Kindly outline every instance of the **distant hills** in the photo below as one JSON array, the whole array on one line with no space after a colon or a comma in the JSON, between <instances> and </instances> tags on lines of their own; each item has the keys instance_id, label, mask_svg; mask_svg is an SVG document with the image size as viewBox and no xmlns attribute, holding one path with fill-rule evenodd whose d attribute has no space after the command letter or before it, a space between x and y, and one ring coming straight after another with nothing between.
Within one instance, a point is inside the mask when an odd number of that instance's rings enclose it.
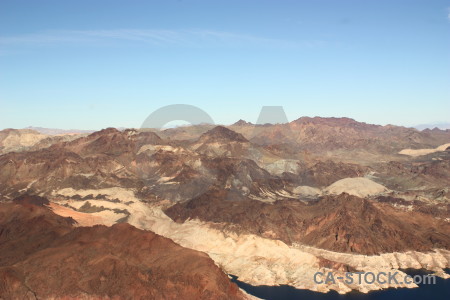
<instances>
[{"instance_id":1,"label":"distant hills","mask_svg":"<svg viewBox=\"0 0 450 300\"><path fill-rule=\"evenodd\" d=\"M25 129L29 129L34 130L42 134L50 135L54 135L73 134L92 133L96 130L85 130L71 129L65 130L67 129L46 128L40 127L35 127L30 126L25 128Z\"/></svg>"},{"instance_id":2,"label":"distant hills","mask_svg":"<svg viewBox=\"0 0 450 300\"><path fill-rule=\"evenodd\" d=\"M95 132L96 130L67 129L50 128L29 126L23 129L28 129L36 131L42 134L49 135L55 135L76 134L87 134ZM450 122L438 122L434 123L431 123L415 125L411 127L421 131L427 129L431 130L435 128L439 129L444 130L450 129ZM241 119L230 126L249 126L256 125L249 122L245 122L247 121ZM174 126L168 128L178 128L191 127L187 125L181 126ZM121 131L125 129L124 127L116 128ZM302 120L309 119L313 118L303 117ZM352 120L347 118L341 118L345 119Z\"/></svg>"},{"instance_id":3,"label":"distant hills","mask_svg":"<svg viewBox=\"0 0 450 300\"><path fill-rule=\"evenodd\" d=\"M414 128L419 129L417 130L432 129L437 128L443 130L450 129L450 123L433 123L431 124L422 124L414 126Z\"/></svg>"}]
</instances>

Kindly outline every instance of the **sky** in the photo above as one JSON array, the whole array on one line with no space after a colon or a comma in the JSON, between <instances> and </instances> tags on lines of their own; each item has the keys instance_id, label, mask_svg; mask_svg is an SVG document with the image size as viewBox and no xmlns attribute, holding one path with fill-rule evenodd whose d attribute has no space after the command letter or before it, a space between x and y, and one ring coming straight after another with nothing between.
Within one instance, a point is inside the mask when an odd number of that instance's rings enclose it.
<instances>
[{"instance_id":1,"label":"sky","mask_svg":"<svg viewBox=\"0 0 450 300\"><path fill-rule=\"evenodd\" d=\"M416 124L450 122L450 1L383 0L371 1L320 1L253 1L249 0L227 1L160 0L156 1L90 1L0 0L0 128L21 128L32 126L67 129L99 129L107 127L139 127L152 112L167 105L184 104L196 106L209 114L216 124L230 124L240 119L255 123L263 106L283 106L289 121L305 116L346 117L369 123L411 126Z\"/></svg>"}]
</instances>

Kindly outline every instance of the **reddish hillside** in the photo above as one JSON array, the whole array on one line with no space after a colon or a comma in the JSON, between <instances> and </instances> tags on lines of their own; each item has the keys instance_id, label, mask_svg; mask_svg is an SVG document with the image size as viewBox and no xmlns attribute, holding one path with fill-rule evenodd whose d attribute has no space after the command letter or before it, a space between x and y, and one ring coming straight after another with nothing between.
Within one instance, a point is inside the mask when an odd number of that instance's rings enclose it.
<instances>
[{"instance_id":1,"label":"reddish hillside","mask_svg":"<svg viewBox=\"0 0 450 300\"><path fill-rule=\"evenodd\" d=\"M124 299L244 299L239 290L206 254L181 247L170 240L154 233L140 230L128 224L118 224L111 227L102 226L86 227L72 227L73 220L58 216L45 207L40 207L29 204L0 204L0 282L0 299L9 299Z\"/></svg>"}]
</instances>

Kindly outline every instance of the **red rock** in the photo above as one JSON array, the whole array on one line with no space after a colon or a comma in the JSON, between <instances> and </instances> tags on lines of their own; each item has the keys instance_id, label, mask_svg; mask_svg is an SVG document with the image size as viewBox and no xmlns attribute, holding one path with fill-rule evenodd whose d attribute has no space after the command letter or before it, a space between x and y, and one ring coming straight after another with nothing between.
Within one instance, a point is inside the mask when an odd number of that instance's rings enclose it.
<instances>
[{"instance_id":1,"label":"red rock","mask_svg":"<svg viewBox=\"0 0 450 300\"><path fill-rule=\"evenodd\" d=\"M154 233L137 229L127 223L111 226L73 227L73 221L56 215L47 208L32 205L0 204L0 298L7 299L172 299L243 299L242 293L214 263L206 254L182 247L170 240Z\"/></svg>"}]
</instances>

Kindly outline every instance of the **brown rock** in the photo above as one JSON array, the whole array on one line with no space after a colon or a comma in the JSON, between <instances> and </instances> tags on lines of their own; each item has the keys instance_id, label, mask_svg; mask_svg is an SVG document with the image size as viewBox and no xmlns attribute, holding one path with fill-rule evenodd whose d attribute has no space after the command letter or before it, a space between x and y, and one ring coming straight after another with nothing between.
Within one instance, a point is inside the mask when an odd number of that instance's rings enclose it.
<instances>
[{"instance_id":1,"label":"brown rock","mask_svg":"<svg viewBox=\"0 0 450 300\"><path fill-rule=\"evenodd\" d=\"M239 290L206 254L181 247L170 240L154 233L140 230L128 224L118 224L111 227L102 226L86 227L72 227L72 220L55 215L49 209L32 205L0 204L0 298L5 299L153 299L240 299L244 298Z\"/></svg>"},{"instance_id":2,"label":"brown rock","mask_svg":"<svg viewBox=\"0 0 450 300\"><path fill-rule=\"evenodd\" d=\"M214 223L216 226L240 233L250 233L270 238L279 239L289 244L296 242L340 252L352 252L371 255L380 253L411 250L428 251L437 248L450 249L450 224L436 219L432 216L418 212L409 212L397 210L388 204L379 203L346 194L342 194L338 196L327 196L319 201L305 204L297 200L281 200L271 204L258 201L238 198L233 202L234 195L230 195L226 190L213 189L207 193L184 203L178 203L166 210L166 214L177 222L183 222L190 218Z\"/></svg>"}]
</instances>

